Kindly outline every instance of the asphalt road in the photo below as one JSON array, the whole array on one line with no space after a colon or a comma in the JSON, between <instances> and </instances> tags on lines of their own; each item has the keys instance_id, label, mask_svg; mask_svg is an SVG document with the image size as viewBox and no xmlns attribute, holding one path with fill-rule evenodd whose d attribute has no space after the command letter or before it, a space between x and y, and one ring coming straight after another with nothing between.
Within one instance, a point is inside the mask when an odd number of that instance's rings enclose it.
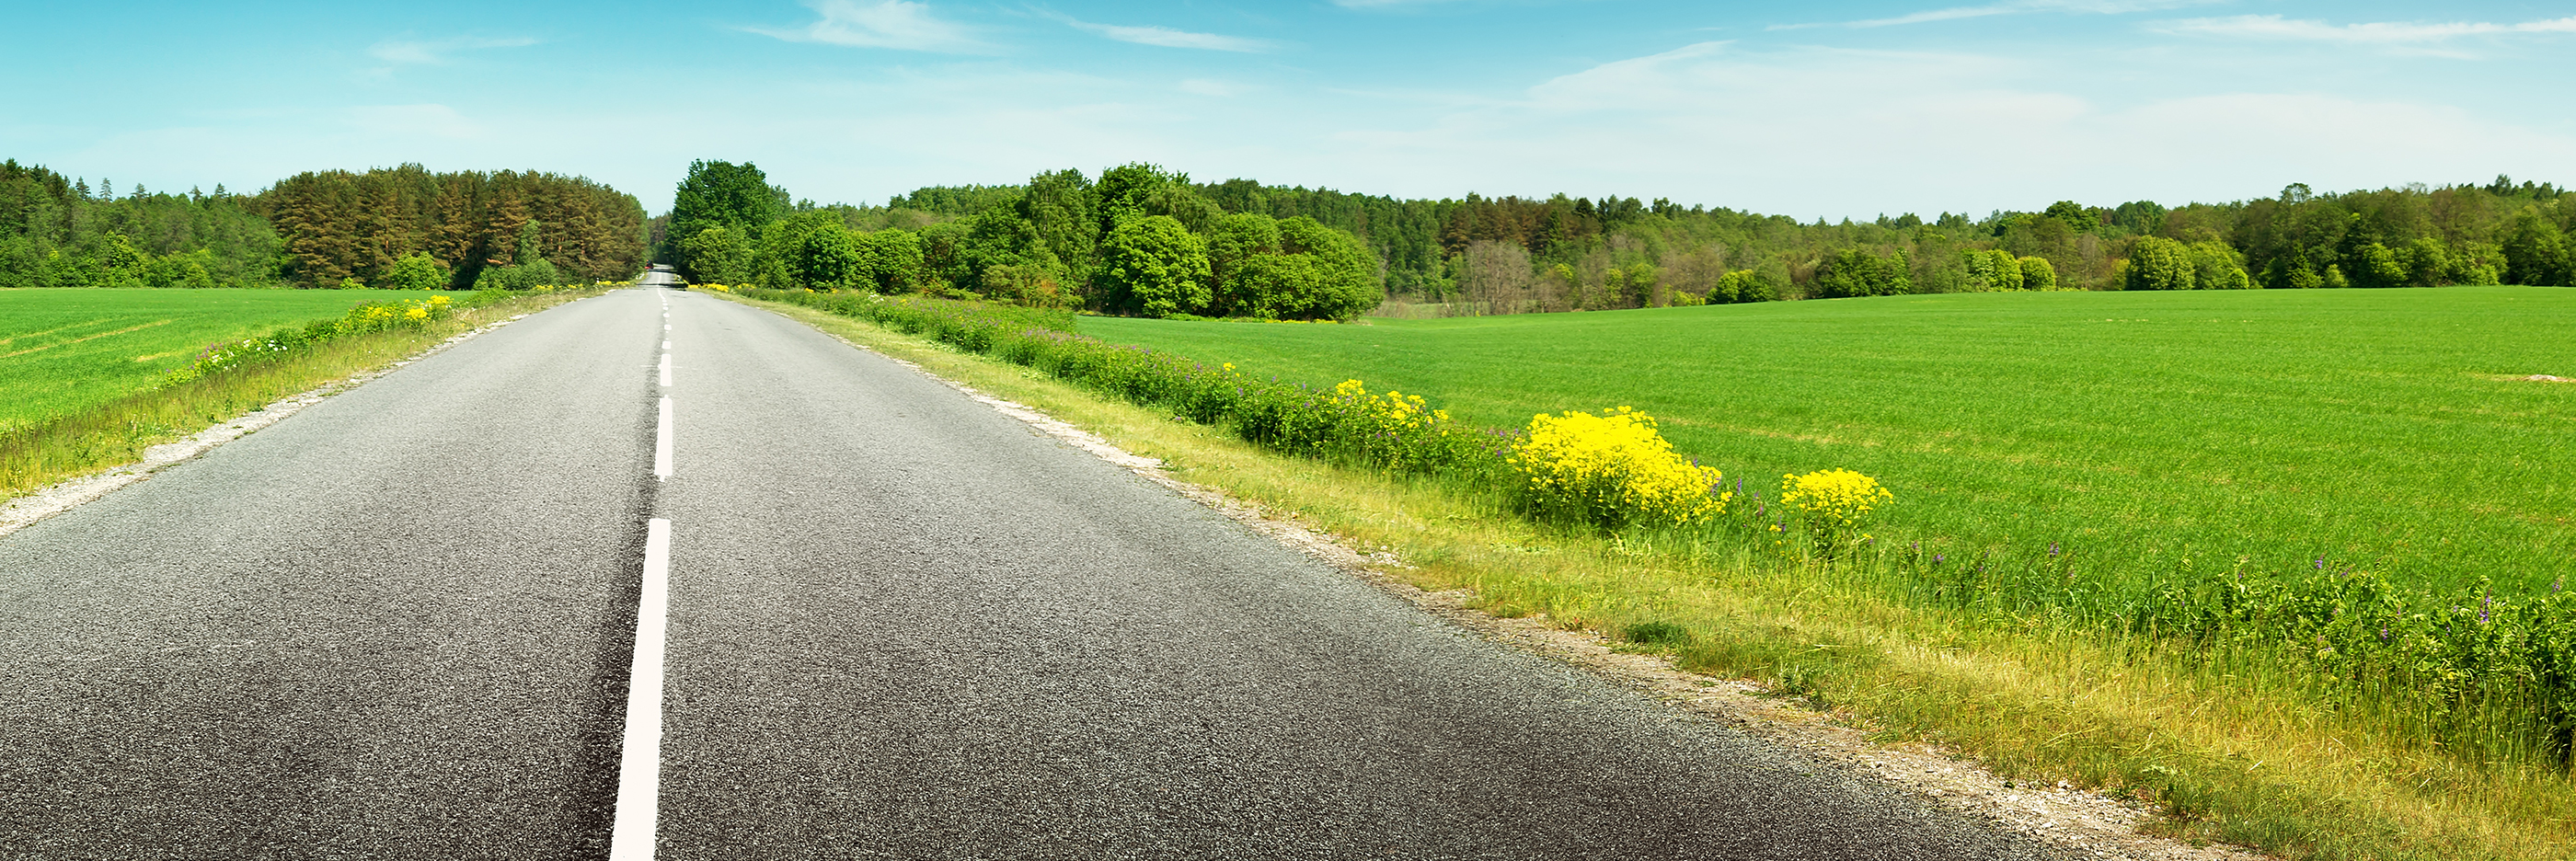
<instances>
[{"instance_id":1,"label":"asphalt road","mask_svg":"<svg viewBox=\"0 0 2576 861\"><path fill-rule=\"evenodd\" d=\"M601 858L615 829L643 577L649 520L668 521L668 615L644 626L665 632L658 769L640 758L661 859L875 858L2049 858L2045 850L1569 668L1480 640L900 366L774 316L715 298L644 288L571 303L461 344L123 491L0 539L0 858Z\"/></svg>"}]
</instances>

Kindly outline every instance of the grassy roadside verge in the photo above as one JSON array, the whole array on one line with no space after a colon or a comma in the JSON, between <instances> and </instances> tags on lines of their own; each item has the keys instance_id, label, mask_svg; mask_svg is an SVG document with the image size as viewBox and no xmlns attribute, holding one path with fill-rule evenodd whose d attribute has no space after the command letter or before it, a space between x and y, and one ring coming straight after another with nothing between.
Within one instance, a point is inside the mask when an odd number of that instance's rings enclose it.
<instances>
[{"instance_id":1,"label":"grassy roadside verge","mask_svg":"<svg viewBox=\"0 0 2576 861\"><path fill-rule=\"evenodd\" d=\"M486 324L601 292L597 288L512 296L494 303L461 309L414 327L396 327L331 339L273 356L242 362L172 384L127 395L87 409L48 419L0 435L0 500L14 498L62 480L136 461L149 446L186 437L204 428L256 410L279 399L386 366Z\"/></svg>"},{"instance_id":2,"label":"grassy roadside verge","mask_svg":"<svg viewBox=\"0 0 2576 861\"><path fill-rule=\"evenodd\" d=\"M1173 421L1161 412L1114 402L1030 370L808 308L755 303L980 389L1035 407L1168 464L1178 476L1304 519L1361 547L1389 549L1416 567L1402 574L1426 589L1469 588L1497 616L1542 614L1559 626L1623 634L1634 648L1670 650L1685 669L1756 680L1847 712L1885 737L1933 740L2017 780L2066 780L2139 800L2166 814L2159 828L2175 836L2255 846L2288 858L2558 858L2576 835L2576 804L2564 775L2544 769L2472 763L2375 730L2367 715L2323 713L2300 696L2159 654L2156 643L2109 643L2040 631L1996 631L1937 611L1894 606L1833 570L1749 556L1709 558L1647 540L1569 534L1540 527L1434 480L1408 480L1267 453L1216 427Z\"/></svg>"}]
</instances>

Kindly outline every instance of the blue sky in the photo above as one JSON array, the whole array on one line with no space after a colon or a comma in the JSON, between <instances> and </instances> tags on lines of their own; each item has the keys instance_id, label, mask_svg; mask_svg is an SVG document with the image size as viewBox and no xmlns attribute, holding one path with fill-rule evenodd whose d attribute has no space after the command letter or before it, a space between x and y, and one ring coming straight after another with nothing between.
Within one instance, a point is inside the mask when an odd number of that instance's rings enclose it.
<instances>
[{"instance_id":1,"label":"blue sky","mask_svg":"<svg viewBox=\"0 0 2576 861\"><path fill-rule=\"evenodd\" d=\"M1744 3L1625 0L1337 0L1175 3L780 0L773 2L306 4L13 3L7 88L0 88L0 155L130 187L254 189L297 171L420 162L436 170L530 168L585 175L633 193L659 213L691 158L752 160L801 198L875 202L923 184L1014 183L1039 170L1150 160L1209 181L1234 177L1405 196L1613 194L1813 217L2041 208L2051 201L2235 200L2303 181L2322 190L2516 178L2576 180L2576 3L2425 3L2120 0Z\"/></svg>"}]
</instances>

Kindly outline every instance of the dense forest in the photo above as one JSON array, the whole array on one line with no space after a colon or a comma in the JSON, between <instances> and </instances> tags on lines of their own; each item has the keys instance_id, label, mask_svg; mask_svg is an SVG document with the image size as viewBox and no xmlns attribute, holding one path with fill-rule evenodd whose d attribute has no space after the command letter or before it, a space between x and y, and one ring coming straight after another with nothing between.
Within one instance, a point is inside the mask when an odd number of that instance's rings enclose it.
<instances>
[{"instance_id":1,"label":"dense forest","mask_svg":"<svg viewBox=\"0 0 2576 861\"><path fill-rule=\"evenodd\" d=\"M757 182L765 210L725 221L746 268L759 258L748 236L765 220L836 221L855 235L918 245L922 257L904 275L881 278L881 287L976 294L1011 301L1070 304L1131 313L1156 313L1187 304L1138 302L1132 287L1106 281L1102 251L1121 212L1167 217L1212 250L1238 215L1313 224L1356 239L1371 259L1392 312L1476 314L1988 290L2200 289L2430 286L2507 283L2576 287L2576 203L2552 184L2494 182L2325 194L2294 184L2272 198L2169 208L2147 200L2104 207L2064 201L2030 212L1883 216L1869 222L1803 223L1787 217L1618 197L1400 199L1236 180L1202 184L1146 164L1106 170L1095 183L1072 169L1042 174L1019 186L929 186L873 206L791 204L785 190ZM1205 273L1182 267L1208 288L1206 304L1174 313L1259 314L1258 307L1230 302L1221 262ZM689 269L694 277L799 284L790 268ZM688 264L690 251L676 242L663 245L670 260Z\"/></svg>"},{"instance_id":2,"label":"dense forest","mask_svg":"<svg viewBox=\"0 0 2576 861\"><path fill-rule=\"evenodd\" d=\"M582 178L539 172L431 172L420 166L301 173L254 194L123 190L12 161L0 162L0 286L510 287L630 277L651 252L699 282L909 291L1132 314L1343 318L1387 304L1386 313L1482 314L1983 290L2379 287L2506 283L2576 287L2576 202L2554 184L2509 181L2320 194L2296 184L2269 198L2169 208L2147 200L2100 207L2064 200L2037 210L1827 222L1622 197L1405 199L1232 180L1209 184L1148 164L1042 173L1019 185L926 186L877 206L798 202L749 163L693 162L670 213L648 222L633 197Z\"/></svg>"},{"instance_id":3,"label":"dense forest","mask_svg":"<svg viewBox=\"0 0 2576 861\"><path fill-rule=\"evenodd\" d=\"M1380 305L1383 260L1352 233L1301 215L1227 210L1207 198L1187 177L1142 163L1109 168L1095 180L1074 169L1040 174L1021 187L925 188L880 207L795 203L752 164L693 162L663 228L661 252L692 281L783 288L853 289L977 297L1043 307L1081 307L1126 314L1236 316L1282 319L1348 319Z\"/></svg>"},{"instance_id":4,"label":"dense forest","mask_svg":"<svg viewBox=\"0 0 2576 861\"><path fill-rule=\"evenodd\" d=\"M588 180L540 172L432 173L418 165L358 172L305 172L255 194L150 192L138 184L120 196L109 179L89 183L12 160L0 163L0 287L335 287L422 288L509 287L628 278L641 269L646 250L643 212L633 197Z\"/></svg>"}]
</instances>

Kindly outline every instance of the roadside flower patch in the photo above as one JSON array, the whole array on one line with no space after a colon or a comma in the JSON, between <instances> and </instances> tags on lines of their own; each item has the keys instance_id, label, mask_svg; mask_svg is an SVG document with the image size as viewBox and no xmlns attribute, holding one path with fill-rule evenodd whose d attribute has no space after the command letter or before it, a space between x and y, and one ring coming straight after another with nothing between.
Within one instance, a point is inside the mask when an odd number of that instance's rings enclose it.
<instances>
[{"instance_id":1,"label":"roadside flower patch","mask_svg":"<svg viewBox=\"0 0 2576 861\"><path fill-rule=\"evenodd\" d=\"M1836 468L1807 473L1784 475L1780 501L1783 507L1794 513L1820 551L1829 556L1835 551L1867 537L1857 534L1868 514L1877 507L1893 499L1893 495L1872 478L1852 470Z\"/></svg>"},{"instance_id":2,"label":"roadside flower patch","mask_svg":"<svg viewBox=\"0 0 2576 861\"><path fill-rule=\"evenodd\" d=\"M280 329L265 336L209 345L190 364L175 370L164 380L164 385L183 383L249 363L268 360L339 338L401 327L418 328L436 320L446 319L459 307L449 295L433 295L426 298L371 303L354 307L338 319L318 321L305 326ZM467 308L496 299L478 294L468 300Z\"/></svg>"},{"instance_id":3,"label":"roadside flower patch","mask_svg":"<svg viewBox=\"0 0 2576 861\"><path fill-rule=\"evenodd\" d=\"M1616 529L1630 524L1675 525L1702 523L1723 510L1732 493L1717 489L1721 473L1675 454L1649 415L1622 406L1598 416L1579 411L1535 416L1508 461L1522 480L1519 490L1525 506L1535 514Z\"/></svg>"}]
</instances>

